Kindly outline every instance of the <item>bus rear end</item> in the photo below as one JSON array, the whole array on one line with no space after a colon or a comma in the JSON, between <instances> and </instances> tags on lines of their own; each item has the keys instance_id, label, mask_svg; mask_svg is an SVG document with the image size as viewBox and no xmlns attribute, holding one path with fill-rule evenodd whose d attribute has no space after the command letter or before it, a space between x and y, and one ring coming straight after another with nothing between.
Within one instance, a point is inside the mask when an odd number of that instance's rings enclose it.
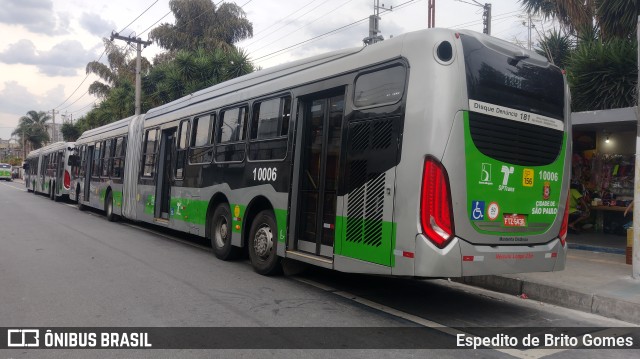
<instances>
[{"instance_id":1,"label":"bus rear end","mask_svg":"<svg viewBox=\"0 0 640 359\"><path fill-rule=\"evenodd\" d=\"M0 180L12 181L12 167L10 164L0 163Z\"/></svg>"},{"instance_id":2,"label":"bus rear end","mask_svg":"<svg viewBox=\"0 0 640 359\"><path fill-rule=\"evenodd\" d=\"M417 238L416 255L431 250L439 254L426 256L438 262L457 263L461 276L563 270L566 256L567 206L570 142L569 97L564 76L560 69L550 64L545 58L498 39L471 32L455 34L459 68L464 69L465 102L455 116L442 158L427 156L424 163L419 212L420 233ZM438 266L417 260L416 275L432 276Z\"/></svg>"}]
</instances>

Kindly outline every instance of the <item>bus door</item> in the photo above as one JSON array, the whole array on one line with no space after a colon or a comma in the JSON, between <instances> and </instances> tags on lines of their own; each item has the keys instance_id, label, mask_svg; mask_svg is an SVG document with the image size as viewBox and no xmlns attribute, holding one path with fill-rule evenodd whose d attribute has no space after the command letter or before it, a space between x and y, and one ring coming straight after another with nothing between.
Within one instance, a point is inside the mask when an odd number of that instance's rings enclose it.
<instances>
[{"instance_id":1,"label":"bus door","mask_svg":"<svg viewBox=\"0 0 640 359\"><path fill-rule=\"evenodd\" d=\"M336 214L343 211L337 208L337 194L340 165L340 150L344 112L344 93L335 95L312 98L304 102L304 119L302 123L303 136L300 180L298 198L298 227L296 239L296 249L316 255L332 258L335 235Z\"/></svg>"},{"instance_id":2,"label":"bus door","mask_svg":"<svg viewBox=\"0 0 640 359\"><path fill-rule=\"evenodd\" d=\"M55 178L56 188L54 188L54 193L58 194L62 191L58 190L62 188L64 179L63 178L63 174L65 165L64 160L64 151L60 151L56 154L57 158L57 168L54 170L56 171Z\"/></svg>"},{"instance_id":3,"label":"bus door","mask_svg":"<svg viewBox=\"0 0 640 359\"><path fill-rule=\"evenodd\" d=\"M94 158L94 154L95 146L88 146L86 150L84 163L85 167L83 173L84 171L84 176L83 180L84 184L83 191L83 198L84 202L89 201L90 191L90 183L92 175L93 164Z\"/></svg>"},{"instance_id":4,"label":"bus door","mask_svg":"<svg viewBox=\"0 0 640 359\"><path fill-rule=\"evenodd\" d=\"M169 220L171 183L171 158L175 148L174 142L175 136L176 138L177 127L162 130L158 160L157 178L156 182L155 209L154 217Z\"/></svg>"}]
</instances>

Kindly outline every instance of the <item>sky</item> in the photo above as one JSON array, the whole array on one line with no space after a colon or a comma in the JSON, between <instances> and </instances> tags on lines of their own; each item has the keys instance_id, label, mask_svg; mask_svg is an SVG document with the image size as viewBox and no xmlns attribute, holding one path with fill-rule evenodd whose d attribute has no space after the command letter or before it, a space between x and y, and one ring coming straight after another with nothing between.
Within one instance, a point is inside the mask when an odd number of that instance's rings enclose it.
<instances>
[{"instance_id":1,"label":"sky","mask_svg":"<svg viewBox=\"0 0 640 359\"><path fill-rule=\"evenodd\" d=\"M149 31L160 24L175 22L166 0L0 0L0 78L0 139L6 140L18 124L19 118L29 111L56 111L56 121L79 118L100 101L87 93L88 86L99 77L85 74L87 63L98 59L104 50L103 38L108 38L113 30L125 36L134 35L146 40ZM255 65L264 68L337 49L362 46L362 39L368 36L368 16L373 14L374 0L240 0L235 3L243 8L248 19L253 25L254 36L236 45L248 52ZM380 30L383 38L427 28L428 0L380 0L380 5L389 10L380 9ZM527 28L523 23L525 16L517 0L492 0L492 35L525 46L527 42ZM435 27L460 28L482 32L482 9L470 0L436 0ZM151 61L162 49L154 44L143 50L142 54ZM126 42L115 40L118 46L126 46Z\"/></svg>"}]
</instances>

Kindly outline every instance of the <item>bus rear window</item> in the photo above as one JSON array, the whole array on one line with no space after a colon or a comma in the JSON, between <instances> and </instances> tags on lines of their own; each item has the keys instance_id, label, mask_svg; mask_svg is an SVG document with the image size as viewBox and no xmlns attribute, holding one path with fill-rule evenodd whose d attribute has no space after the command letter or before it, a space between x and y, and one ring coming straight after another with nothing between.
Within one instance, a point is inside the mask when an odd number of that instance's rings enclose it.
<instances>
[{"instance_id":1,"label":"bus rear window","mask_svg":"<svg viewBox=\"0 0 640 359\"><path fill-rule=\"evenodd\" d=\"M395 103L401 99L404 91L405 85L406 71L403 66L395 66L373 72L364 74L357 77L355 84L354 105L357 107L365 107L379 105L386 105Z\"/></svg>"},{"instance_id":2,"label":"bus rear window","mask_svg":"<svg viewBox=\"0 0 640 359\"><path fill-rule=\"evenodd\" d=\"M490 103L554 118L562 121L564 117L564 80L561 70L555 66L543 64L527 58L517 58L512 55L504 53L486 46L472 36L461 34L461 38L464 51L468 95L470 99Z\"/></svg>"}]
</instances>

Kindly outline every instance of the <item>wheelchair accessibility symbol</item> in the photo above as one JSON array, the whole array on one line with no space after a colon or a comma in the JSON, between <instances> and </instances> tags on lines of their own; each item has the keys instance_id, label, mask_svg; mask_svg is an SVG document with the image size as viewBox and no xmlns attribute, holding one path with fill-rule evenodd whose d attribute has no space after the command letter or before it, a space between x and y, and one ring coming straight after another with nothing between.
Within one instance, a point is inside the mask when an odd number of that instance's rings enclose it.
<instances>
[{"instance_id":1,"label":"wheelchair accessibility symbol","mask_svg":"<svg viewBox=\"0 0 640 359\"><path fill-rule=\"evenodd\" d=\"M476 221L480 220L484 220L485 205L485 201L472 201L472 203L471 220L475 220Z\"/></svg>"}]
</instances>

